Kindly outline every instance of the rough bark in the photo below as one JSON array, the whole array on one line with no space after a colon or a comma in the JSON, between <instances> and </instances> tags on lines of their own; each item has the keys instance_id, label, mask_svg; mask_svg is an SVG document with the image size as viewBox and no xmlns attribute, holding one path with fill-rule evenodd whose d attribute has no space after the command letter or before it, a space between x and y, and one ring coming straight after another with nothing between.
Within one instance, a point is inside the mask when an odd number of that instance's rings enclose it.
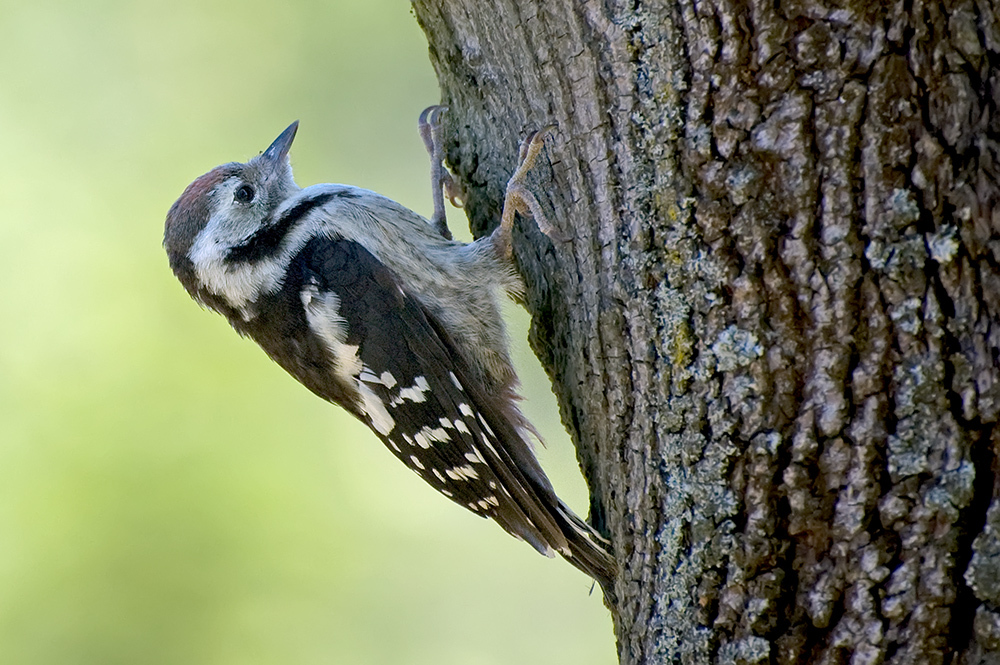
<instances>
[{"instance_id":1,"label":"rough bark","mask_svg":"<svg viewBox=\"0 0 1000 665\"><path fill-rule=\"evenodd\" d=\"M553 243L528 222L515 232L515 258L528 283L527 306L533 317L532 344L549 374L592 492L592 520L611 536L621 568L613 614L622 663L881 663L1000 662L1000 490L997 483L1000 400L1000 6L993 0L862 2L679 0L673 3L614 0L413 0L447 104L448 161L468 190L467 211L476 236L494 227L520 139L529 129L558 124L532 185L567 241Z\"/></svg>"}]
</instances>

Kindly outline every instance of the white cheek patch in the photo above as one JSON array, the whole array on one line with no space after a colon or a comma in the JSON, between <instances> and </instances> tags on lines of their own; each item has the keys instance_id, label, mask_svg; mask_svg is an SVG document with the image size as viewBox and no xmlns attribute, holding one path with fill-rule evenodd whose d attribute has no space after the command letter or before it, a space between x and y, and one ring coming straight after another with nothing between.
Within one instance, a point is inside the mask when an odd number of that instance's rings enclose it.
<instances>
[{"instance_id":1,"label":"white cheek patch","mask_svg":"<svg viewBox=\"0 0 1000 665\"><path fill-rule=\"evenodd\" d=\"M248 220L241 226L239 222L227 221L234 217L230 207L215 212L194 239L188 254L198 279L210 292L223 298L248 320L254 316L252 305L261 295L275 292L282 286L285 274L292 260L312 238L323 234L325 228L330 226L326 206L321 206L312 211L294 226L283 239L279 251L272 255L245 262L234 262L227 260L230 250L244 243L262 225L262 219L254 227ZM277 218L309 196L315 195L318 188L310 188L308 192L301 190L298 196L291 197L273 214ZM346 189L326 187L335 191Z\"/></svg>"},{"instance_id":2,"label":"white cheek patch","mask_svg":"<svg viewBox=\"0 0 1000 665\"><path fill-rule=\"evenodd\" d=\"M282 267L275 262L270 261L238 264L227 264L225 259L228 252L227 245L215 236L215 227L211 221L196 237L187 256L194 266L197 278L211 293L221 296L235 308L243 310L265 290L281 280Z\"/></svg>"},{"instance_id":3,"label":"white cheek patch","mask_svg":"<svg viewBox=\"0 0 1000 665\"><path fill-rule=\"evenodd\" d=\"M299 190L272 213L276 219L313 196L332 195L325 203L310 211L289 230L275 254L240 263L227 261L229 251L245 242L255 230L259 230L264 220L236 222L230 205L216 211L194 239L188 254L200 283L211 293L224 299L248 321L257 315L252 306L261 295L275 292L282 286L285 274L292 260L313 237L334 236L356 241L378 257L380 248L385 243L387 226L377 221L377 212L388 205L393 214L421 218L372 192L345 185L322 184ZM223 182L220 194L233 188ZM406 266L406 255L395 259Z\"/></svg>"}]
</instances>

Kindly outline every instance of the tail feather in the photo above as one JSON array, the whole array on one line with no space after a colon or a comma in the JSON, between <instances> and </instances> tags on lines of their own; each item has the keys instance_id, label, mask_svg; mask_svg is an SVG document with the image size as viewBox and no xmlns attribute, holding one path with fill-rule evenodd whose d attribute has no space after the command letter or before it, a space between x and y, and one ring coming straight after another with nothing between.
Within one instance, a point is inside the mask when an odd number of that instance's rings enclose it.
<instances>
[{"instance_id":1,"label":"tail feather","mask_svg":"<svg viewBox=\"0 0 1000 665\"><path fill-rule=\"evenodd\" d=\"M612 545L585 521L580 518L559 500L556 509L559 522L569 550L559 552L571 564L598 582L608 602L615 603L614 582L618 572L618 565L610 550Z\"/></svg>"}]
</instances>

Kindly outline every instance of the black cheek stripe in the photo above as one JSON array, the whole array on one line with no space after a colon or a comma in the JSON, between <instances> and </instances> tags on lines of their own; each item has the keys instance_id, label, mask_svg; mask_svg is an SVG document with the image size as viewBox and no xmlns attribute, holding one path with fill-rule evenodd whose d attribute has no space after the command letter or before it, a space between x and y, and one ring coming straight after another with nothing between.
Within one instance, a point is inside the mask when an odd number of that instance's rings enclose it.
<instances>
[{"instance_id":1,"label":"black cheek stripe","mask_svg":"<svg viewBox=\"0 0 1000 665\"><path fill-rule=\"evenodd\" d=\"M229 250L226 257L227 262L234 263L244 263L257 261L272 255L277 252L281 242L295 224L314 209L341 195L335 192L327 192L302 201L297 204L287 211L275 222L267 224L257 231L245 242Z\"/></svg>"}]
</instances>

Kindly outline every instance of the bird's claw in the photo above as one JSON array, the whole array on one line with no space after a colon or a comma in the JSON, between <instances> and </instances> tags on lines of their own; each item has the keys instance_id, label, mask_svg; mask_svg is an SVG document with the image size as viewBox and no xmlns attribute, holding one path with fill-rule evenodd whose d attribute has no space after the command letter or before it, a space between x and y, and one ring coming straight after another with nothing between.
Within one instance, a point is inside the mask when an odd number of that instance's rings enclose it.
<instances>
[{"instance_id":1,"label":"bird's claw","mask_svg":"<svg viewBox=\"0 0 1000 665\"><path fill-rule=\"evenodd\" d=\"M442 236L448 239L453 238L448 228L444 203L445 195L454 206L461 208L464 204L464 193L456 180L443 164L443 143L441 135L441 117L449 108L442 105L435 105L422 110L418 120L419 132L431 160L432 197L434 208L432 223Z\"/></svg>"},{"instance_id":2,"label":"bird's claw","mask_svg":"<svg viewBox=\"0 0 1000 665\"><path fill-rule=\"evenodd\" d=\"M517 168L507 183L500 226L493 232L491 238L499 254L509 260L512 256L511 235L516 213L529 214L535 219L540 231L555 242L565 242L565 236L551 224L536 197L526 185L527 174L533 167L544 145L544 138L556 125L548 125L527 135L519 145ZM422 110L418 120L419 132L431 160L432 196L434 211L431 221L442 236L448 239L452 237L447 225L444 201L445 196L456 207L463 208L465 196L461 186L443 164L443 143L441 135L441 118L448 108L442 105L434 105Z\"/></svg>"},{"instance_id":3,"label":"bird's claw","mask_svg":"<svg viewBox=\"0 0 1000 665\"><path fill-rule=\"evenodd\" d=\"M528 188L525 183L527 175L533 166L544 144L544 138L556 125L549 125L531 133L523 139L519 147L518 166L507 184L500 226L493 232L492 238L498 252L506 259L512 258L512 246L511 242L512 230L516 212L533 215L541 232L554 241L563 243L566 239L549 221L536 197Z\"/></svg>"}]
</instances>

